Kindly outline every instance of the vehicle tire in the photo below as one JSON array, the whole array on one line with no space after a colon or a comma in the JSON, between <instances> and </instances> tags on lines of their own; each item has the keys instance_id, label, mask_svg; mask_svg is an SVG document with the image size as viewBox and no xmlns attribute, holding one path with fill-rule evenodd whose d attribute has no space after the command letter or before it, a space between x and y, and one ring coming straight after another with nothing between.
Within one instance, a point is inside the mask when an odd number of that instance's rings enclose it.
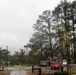
<instances>
[{"instance_id":1,"label":"vehicle tire","mask_svg":"<svg viewBox=\"0 0 76 75\"><path fill-rule=\"evenodd\" d=\"M53 70L53 68L50 69Z\"/></svg>"},{"instance_id":2,"label":"vehicle tire","mask_svg":"<svg viewBox=\"0 0 76 75\"><path fill-rule=\"evenodd\" d=\"M57 68L57 70L60 70L60 68Z\"/></svg>"}]
</instances>

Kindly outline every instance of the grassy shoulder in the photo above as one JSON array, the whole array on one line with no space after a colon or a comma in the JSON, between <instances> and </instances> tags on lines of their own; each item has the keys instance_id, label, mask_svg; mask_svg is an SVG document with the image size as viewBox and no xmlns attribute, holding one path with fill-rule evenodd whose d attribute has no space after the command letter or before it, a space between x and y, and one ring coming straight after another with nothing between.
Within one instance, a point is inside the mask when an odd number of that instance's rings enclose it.
<instances>
[{"instance_id":1,"label":"grassy shoulder","mask_svg":"<svg viewBox=\"0 0 76 75\"><path fill-rule=\"evenodd\" d=\"M8 70L3 70L5 71L0 71L0 73L10 73L12 71Z\"/></svg>"},{"instance_id":2,"label":"grassy shoulder","mask_svg":"<svg viewBox=\"0 0 76 75\"><path fill-rule=\"evenodd\" d=\"M76 74L76 70L71 70L70 69L69 74Z\"/></svg>"},{"instance_id":3,"label":"grassy shoulder","mask_svg":"<svg viewBox=\"0 0 76 75\"><path fill-rule=\"evenodd\" d=\"M50 73L54 73L54 72L60 72L59 70L51 70L50 67L41 67L41 70L42 70L42 74L50 74ZM31 66L22 66L23 69L29 73L32 73L32 67ZM4 71L0 71L0 73L11 73L12 70L4 70ZM76 74L76 70L70 70L68 72L71 75L71 74ZM14 66L8 68L12 68L13 70ZM39 72L37 70L35 72ZM35 66L35 67L38 67L38 66ZM18 67L16 67L17 69ZM65 72L65 71L64 71ZM67 71L66 72L67 72Z\"/></svg>"}]
</instances>

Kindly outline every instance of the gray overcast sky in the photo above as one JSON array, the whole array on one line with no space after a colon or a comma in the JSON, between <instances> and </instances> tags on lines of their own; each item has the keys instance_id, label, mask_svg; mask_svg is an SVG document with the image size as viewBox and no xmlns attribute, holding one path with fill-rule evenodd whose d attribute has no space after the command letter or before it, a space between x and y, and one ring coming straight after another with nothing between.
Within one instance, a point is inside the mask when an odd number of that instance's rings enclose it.
<instances>
[{"instance_id":1,"label":"gray overcast sky","mask_svg":"<svg viewBox=\"0 0 76 75\"><path fill-rule=\"evenodd\" d=\"M9 50L11 53L15 53L13 52L18 51L22 48L23 48L24 45L28 43L29 39L32 35L34 32L33 28L32 28L36 21L38 17L38 15L42 14L43 11L48 10L53 10L56 5L57 7L57 4L62 0L0 0L0 47L2 47L2 49L6 48L7 45Z\"/></svg>"}]
</instances>

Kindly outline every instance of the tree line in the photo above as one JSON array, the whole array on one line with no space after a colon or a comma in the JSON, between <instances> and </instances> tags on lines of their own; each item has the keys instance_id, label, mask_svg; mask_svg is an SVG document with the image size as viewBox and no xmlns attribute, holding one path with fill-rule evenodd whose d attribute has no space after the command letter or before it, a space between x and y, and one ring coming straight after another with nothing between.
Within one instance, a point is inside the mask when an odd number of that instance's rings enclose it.
<instances>
[{"instance_id":1,"label":"tree line","mask_svg":"<svg viewBox=\"0 0 76 75\"><path fill-rule=\"evenodd\" d=\"M31 48L31 52L30 50L29 54L32 58L33 57L34 60L39 62L41 60L47 60L50 56L53 60L54 57L56 57L62 60L65 59L67 59L68 63L76 63L76 0L72 2L70 2L66 0L62 1L55 7L53 11L47 10L46 10L40 15L39 15L37 20L36 21L36 22L33 27L35 31L35 32L31 38L30 39L28 44L26 45Z\"/></svg>"},{"instance_id":2,"label":"tree line","mask_svg":"<svg viewBox=\"0 0 76 75\"><path fill-rule=\"evenodd\" d=\"M9 50L0 48L0 66L4 65L7 66L10 64L11 65L17 65L24 64L25 60L25 52L22 48L19 53L17 50L14 54L15 55L10 55L10 51Z\"/></svg>"}]
</instances>

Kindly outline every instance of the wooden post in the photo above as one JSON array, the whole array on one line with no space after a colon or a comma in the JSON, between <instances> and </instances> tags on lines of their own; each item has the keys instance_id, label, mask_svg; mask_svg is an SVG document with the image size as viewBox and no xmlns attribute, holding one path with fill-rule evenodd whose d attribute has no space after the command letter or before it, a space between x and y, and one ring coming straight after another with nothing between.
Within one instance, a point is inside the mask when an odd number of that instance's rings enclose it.
<instances>
[{"instance_id":1,"label":"wooden post","mask_svg":"<svg viewBox=\"0 0 76 75\"><path fill-rule=\"evenodd\" d=\"M63 72L63 67L61 67L61 72Z\"/></svg>"},{"instance_id":2,"label":"wooden post","mask_svg":"<svg viewBox=\"0 0 76 75\"><path fill-rule=\"evenodd\" d=\"M34 69L34 65L32 65L32 73L34 73L34 70L38 70L39 74L40 75L41 75L41 67L35 68Z\"/></svg>"},{"instance_id":3,"label":"wooden post","mask_svg":"<svg viewBox=\"0 0 76 75\"><path fill-rule=\"evenodd\" d=\"M39 75L41 75L41 67L39 67Z\"/></svg>"},{"instance_id":4,"label":"wooden post","mask_svg":"<svg viewBox=\"0 0 76 75\"><path fill-rule=\"evenodd\" d=\"M32 73L34 73L34 65L32 65Z\"/></svg>"}]
</instances>

